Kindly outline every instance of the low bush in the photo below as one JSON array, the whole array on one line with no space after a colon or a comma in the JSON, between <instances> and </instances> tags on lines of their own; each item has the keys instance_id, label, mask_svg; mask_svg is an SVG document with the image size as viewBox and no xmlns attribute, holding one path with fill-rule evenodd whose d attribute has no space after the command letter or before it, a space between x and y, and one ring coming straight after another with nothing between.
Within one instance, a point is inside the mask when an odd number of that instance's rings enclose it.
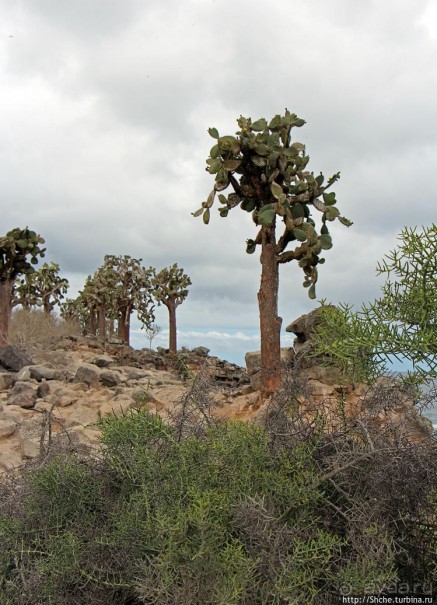
<instances>
[{"instance_id":1,"label":"low bush","mask_svg":"<svg viewBox=\"0 0 437 605\"><path fill-rule=\"evenodd\" d=\"M120 417L108 416L101 421L102 437L99 459L53 454L27 468L20 474L3 478L0 488L0 605L142 605L310 605L332 605L339 594L361 594L373 586L372 592L382 592L396 582L428 583L432 580L436 531L433 492L436 476L432 444L415 445L405 441L378 437L368 425L365 439L357 439L347 422L327 433L321 414L304 423L304 414L293 414L294 390L290 386L275 397L262 426L233 422L218 423L205 414L202 431L198 415L194 432L187 430L186 415L171 426L143 408ZM196 405L184 400L185 410Z\"/></svg>"}]
</instances>

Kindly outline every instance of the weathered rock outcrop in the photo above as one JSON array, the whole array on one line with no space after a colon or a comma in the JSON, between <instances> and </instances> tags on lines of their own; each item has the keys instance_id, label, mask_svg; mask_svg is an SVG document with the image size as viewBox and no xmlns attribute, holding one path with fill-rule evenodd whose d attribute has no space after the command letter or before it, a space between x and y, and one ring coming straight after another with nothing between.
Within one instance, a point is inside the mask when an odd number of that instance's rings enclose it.
<instances>
[{"instance_id":1,"label":"weathered rock outcrop","mask_svg":"<svg viewBox=\"0 0 437 605\"><path fill-rule=\"evenodd\" d=\"M214 404L214 414L219 418L251 419L262 418L269 404L269 399L263 399L258 389L260 352L249 353L246 357L248 371L235 365L208 355L207 349L200 347L192 351L182 350L177 357L164 350L158 352L145 350L137 351L123 345L110 344L105 347L96 339L67 339L54 351L35 350L29 363L18 370L0 372L0 471L13 468L28 459L37 457L47 445L48 438L83 452L98 447L99 432L98 423L100 418L109 413L118 415L143 406L167 419L174 410L175 406L194 386L196 380L205 385ZM299 371L307 383L306 392L295 399L304 408L309 400L318 402L324 410L337 409L340 399L347 414L357 416L362 412L366 401L368 386L346 383L337 371L316 364ZM393 405L393 397L388 396L391 404L375 411L374 418L381 426L397 417L404 420L408 417L409 430L419 438L430 432L426 420L417 415L409 400L403 399ZM283 349L285 379L297 370L294 349Z\"/></svg>"},{"instance_id":2,"label":"weathered rock outcrop","mask_svg":"<svg viewBox=\"0 0 437 605\"><path fill-rule=\"evenodd\" d=\"M311 342L315 327L321 322L320 307L310 312L299 317L286 327L286 332L294 333L296 337L294 340L293 347L296 354L302 361L306 365L311 365L314 361L304 359L306 355L311 351ZM335 309L335 307L330 304L330 308Z\"/></svg>"},{"instance_id":3,"label":"weathered rock outcrop","mask_svg":"<svg viewBox=\"0 0 437 605\"><path fill-rule=\"evenodd\" d=\"M121 414L130 409L146 405L152 411L166 416L192 385L193 377L207 365L208 384L212 386L221 411L229 403L235 416L244 405L250 405L248 398L252 390L248 385L249 380L245 370L231 363L208 356L209 351L204 347L181 351L177 357L164 350L160 353L147 350L137 351L123 345L110 344L104 347L98 339L90 338L67 339L52 351L33 349L32 359L15 352L7 358L22 359L23 363L16 363L17 371L5 370L0 373L0 471L14 467L26 460L38 456L44 443L44 432L50 422L51 438L73 447L92 448L98 443L98 420L107 413ZM245 385L250 389L244 395L237 390Z\"/></svg>"}]
</instances>

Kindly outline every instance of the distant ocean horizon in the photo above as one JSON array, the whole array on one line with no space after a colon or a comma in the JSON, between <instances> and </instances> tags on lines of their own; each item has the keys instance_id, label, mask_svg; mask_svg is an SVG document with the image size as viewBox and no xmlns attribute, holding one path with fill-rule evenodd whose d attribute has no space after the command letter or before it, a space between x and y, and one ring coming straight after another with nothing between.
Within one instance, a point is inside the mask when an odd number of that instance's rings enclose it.
<instances>
[{"instance_id":1,"label":"distant ocean horizon","mask_svg":"<svg viewBox=\"0 0 437 605\"><path fill-rule=\"evenodd\" d=\"M427 418L432 422L434 430L437 430L437 400L434 400L431 406L423 410L422 415ZM437 380L433 380L430 385L423 387L429 390L432 388L437 386Z\"/></svg>"}]
</instances>

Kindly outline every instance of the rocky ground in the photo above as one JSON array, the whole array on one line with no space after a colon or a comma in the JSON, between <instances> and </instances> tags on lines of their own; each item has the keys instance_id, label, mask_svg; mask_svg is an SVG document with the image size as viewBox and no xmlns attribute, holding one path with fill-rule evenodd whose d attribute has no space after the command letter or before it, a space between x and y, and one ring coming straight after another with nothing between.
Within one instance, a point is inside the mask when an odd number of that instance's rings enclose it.
<instances>
[{"instance_id":1,"label":"rocky ground","mask_svg":"<svg viewBox=\"0 0 437 605\"><path fill-rule=\"evenodd\" d=\"M143 407L168 419L187 394L204 389L213 405L213 413L216 417L248 420L261 418L270 402L259 392L259 351L246 355L247 370L210 356L207 349L200 347L191 351L181 351L177 357L161 349L156 352L147 350L138 351L123 345L103 343L96 338L82 337L66 337L49 350L36 347L24 354L11 346L0 348L0 472L13 468L44 453L50 442L62 440L65 445L89 451L98 447L99 435L98 420L107 414L122 414L133 408ZM337 409L340 400L347 415L359 417L367 406L369 386L344 382L336 371L313 363L300 365L300 375L306 383L305 391L296 396L296 403L304 408L309 401L329 412ZM404 398L395 405L383 406L374 413L374 421L383 425L389 420L403 421L410 435L417 439L426 438L430 431L429 423L416 412L411 402ZM283 349L285 382L296 370L295 349ZM306 339L301 330L298 336L300 343Z\"/></svg>"}]
</instances>

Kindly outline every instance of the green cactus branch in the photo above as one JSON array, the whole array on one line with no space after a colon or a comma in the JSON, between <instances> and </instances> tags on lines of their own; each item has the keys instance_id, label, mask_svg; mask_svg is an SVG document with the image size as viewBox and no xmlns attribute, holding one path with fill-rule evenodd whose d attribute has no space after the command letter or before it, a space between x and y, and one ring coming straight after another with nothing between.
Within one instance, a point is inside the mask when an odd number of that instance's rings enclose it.
<instances>
[{"instance_id":1,"label":"green cactus branch","mask_svg":"<svg viewBox=\"0 0 437 605\"><path fill-rule=\"evenodd\" d=\"M14 286L14 296L13 305L21 304L23 307L28 308L35 306L43 307L45 312L49 313L54 309L55 305L59 305L68 289L68 280L59 276L59 272L60 266L53 262L49 264L44 263L39 269L25 275L21 278L16 278Z\"/></svg>"}]
</instances>

